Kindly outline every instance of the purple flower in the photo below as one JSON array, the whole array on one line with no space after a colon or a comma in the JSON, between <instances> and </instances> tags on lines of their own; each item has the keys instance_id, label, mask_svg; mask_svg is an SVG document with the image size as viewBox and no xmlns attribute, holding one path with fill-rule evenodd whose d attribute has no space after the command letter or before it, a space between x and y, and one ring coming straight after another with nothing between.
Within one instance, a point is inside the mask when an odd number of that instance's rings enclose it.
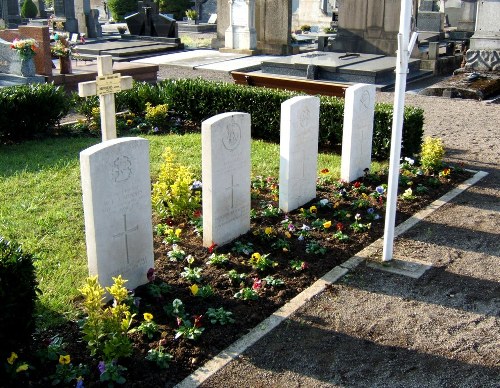
<instances>
[{"instance_id":1,"label":"purple flower","mask_svg":"<svg viewBox=\"0 0 500 388\"><path fill-rule=\"evenodd\" d=\"M381 195L382 194L386 191L385 190L383 186L377 186L376 188L376 192Z\"/></svg>"},{"instance_id":2,"label":"purple flower","mask_svg":"<svg viewBox=\"0 0 500 388\"><path fill-rule=\"evenodd\" d=\"M153 132L156 132L154 133L159 132L159 128L158 127L154 127Z\"/></svg>"},{"instance_id":3,"label":"purple flower","mask_svg":"<svg viewBox=\"0 0 500 388\"><path fill-rule=\"evenodd\" d=\"M347 193L345 189L341 189L339 192L339 193L342 197L346 196Z\"/></svg>"},{"instance_id":4,"label":"purple flower","mask_svg":"<svg viewBox=\"0 0 500 388\"><path fill-rule=\"evenodd\" d=\"M190 188L192 190L200 190L202 187L202 182L197 180L193 182Z\"/></svg>"},{"instance_id":5,"label":"purple flower","mask_svg":"<svg viewBox=\"0 0 500 388\"><path fill-rule=\"evenodd\" d=\"M288 230L291 232L295 230L295 226L293 224L289 224L288 226Z\"/></svg>"},{"instance_id":6,"label":"purple flower","mask_svg":"<svg viewBox=\"0 0 500 388\"><path fill-rule=\"evenodd\" d=\"M78 377L77 381L76 388L84 388L83 378L82 377Z\"/></svg>"},{"instance_id":7,"label":"purple flower","mask_svg":"<svg viewBox=\"0 0 500 388\"><path fill-rule=\"evenodd\" d=\"M367 208L367 213L369 214L373 214L375 210L373 208L369 208L368 210Z\"/></svg>"},{"instance_id":8,"label":"purple flower","mask_svg":"<svg viewBox=\"0 0 500 388\"><path fill-rule=\"evenodd\" d=\"M154 271L155 272L154 268L150 268L147 272L147 277L149 282L153 282L155 279L155 275Z\"/></svg>"},{"instance_id":9,"label":"purple flower","mask_svg":"<svg viewBox=\"0 0 500 388\"><path fill-rule=\"evenodd\" d=\"M106 366L104 361L99 361L98 366L98 368L101 374L103 374L106 370Z\"/></svg>"},{"instance_id":10,"label":"purple flower","mask_svg":"<svg viewBox=\"0 0 500 388\"><path fill-rule=\"evenodd\" d=\"M374 216L374 220L377 220L381 218L379 214L375 214Z\"/></svg>"}]
</instances>

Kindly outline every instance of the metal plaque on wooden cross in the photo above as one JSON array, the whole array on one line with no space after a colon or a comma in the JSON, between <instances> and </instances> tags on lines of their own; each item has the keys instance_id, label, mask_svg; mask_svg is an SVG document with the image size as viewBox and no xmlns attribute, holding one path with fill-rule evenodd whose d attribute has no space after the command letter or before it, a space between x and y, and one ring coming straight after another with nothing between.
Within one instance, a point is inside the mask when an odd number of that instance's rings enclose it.
<instances>
[{"instance_id":1,"label":"metal plaque on wooden cross","mask_svg":"<svg viewBox=\"0 0 500 388\"><path fill-rule=\"evenodd\" d=\"M100 105L101 126L102 138L102 142L117 138L116 129L116 121L115 98L114 94L120 91L132 88L132 82L133 80L131 76L121 76L119 73L113 74L112 61L112 56L97 56L97 65L98 75L95 81L82 82L78 84L80 97L87 97L95 95L99 95Z\"/></svg>"}]
</instances>

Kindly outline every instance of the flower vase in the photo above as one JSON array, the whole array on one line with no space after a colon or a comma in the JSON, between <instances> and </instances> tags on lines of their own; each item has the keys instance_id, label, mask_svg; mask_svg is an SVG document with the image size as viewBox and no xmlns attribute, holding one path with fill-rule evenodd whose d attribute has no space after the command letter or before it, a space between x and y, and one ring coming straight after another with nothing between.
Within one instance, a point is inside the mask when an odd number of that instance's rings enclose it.
<instances>
[{"instance_id":1,"label":"flower vase","mask_svg":"<svg viewBox=\"0 0 500 388\"><path fill-rule=\"evenodd\" d=\"M33 57L28 57L30 58L21 58L21 67L20 71L22 76L25 77L31 77L35 76L36 72L35 64L34 61Z\"/></svg>"},{"instance_id":2,"label":"flower vase","mask_svg":"<svg viewBox=\"0 0 500 388\"><path fill-rule=\"evenodd\" d=\"M59 57L60 73L61 74L71 74L72 72L72 66L71 59L68 55L68 57Z\"/></svg>"}]
</instances>

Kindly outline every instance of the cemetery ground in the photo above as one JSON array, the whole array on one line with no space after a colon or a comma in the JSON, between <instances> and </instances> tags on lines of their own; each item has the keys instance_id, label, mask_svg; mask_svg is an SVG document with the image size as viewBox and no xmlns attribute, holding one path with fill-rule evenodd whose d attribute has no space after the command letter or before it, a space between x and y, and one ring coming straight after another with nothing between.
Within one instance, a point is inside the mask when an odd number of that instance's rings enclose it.
<instances>
[{"instance_id":1,"label":"cemetery ground","mask_svg":"<svg viewBox=\"0 0 500 388\"><path fill-rule=\"evenodd\" d=\"M495 304L494 292L498 290L498 267L495 262L499 252L492 231L499 230L494 215L498 213L498 132L492 124L498 115L493 108L474 102L453 102L437 98L415 99L426 106L426 133L443 137L449 152L447 158L468 167L487 169L490 173L478 186L398 241L397 248L404 255L423 256L435 264L434 272L420 283L380 273L363 266L315 299L275 332L206 384L210 386L236 386L245 380L249 386L267 385L271 382L278 386L330 386L334 385L369 386L378 378L405 379L395 370L411 376L414 386L421 386L421 381L412 375L421 369L408 366L408 357L416 364L428 364L429 375L418 375L437 386L442 381L454 383L453 371L462 377L462 363L472 374L461 386L475 386L474 379L481 375L494 382L494 374L498 369L498 308ZM80 283L86 271L86 263L68 259L78 248L84 253L78 173L76 157L78 151L91 145L96 139L74 139L74 143L30 143L25 154L15 152L17 159L10 158L3 176L16 176L8 192L2 194L9 206L18 205L25 215L18 214L19 222L25 222L29 231L32 222L32 244L43 244L54 233L56 238L47 244L56 246L68 243L56 260L39 275L44 281L60 268L44 297L58 299ZM159 386L170 385L189 370L193 370L232 341L236 332L243 333L270 314L287 298L336 264L330 260L324 268L314 273L315 264L321 267L321 256L303 252L310 267L298 272L288 270L289 276L285 274L285 290L263 283L255 288L266 299L262 305L251 300L239 302L232 310L236 322L220 328L204 322L205 331L195 343L181 338L169 352L175 357L166 371L156 373L142 357L135 357L125 364L129 369L127 386ZM170 269L182 270L181 265L168 260L166 246L157 238L157 281L162 279L174 286L174 295L180 295L190 313L206 309L210 300L192 296L192 291ZM45 327L36 337L48 339L52 333L67 337L67 351L75 362L86 361L84 344L79 341L75 321L62 327ZM69 208L75 218L68 218L73 230L62 231L58 224L64 218L51 191L46 189L65 173L69 177L56 191L63 197L77 198ZM210 252L200 248L200 238L187 225L176 225L183 229L180 245L190 249L201 265L208 257ZM208 277L213 276L212 286L225 285L231 307L235 302L228 280L218 268L203 265ZM185 165L192 158L180 152L200 140L188 134L172 143ZM333 354L344 355L343 370L328 370ZM463 134L463 111L467 111L475 127ZM143 295L149 301L155 321L162 319L163 309ZM261 217L258 225L278 229L283 224ZM144 352L149 344L136 332L136 350ZM368 373L366 359L353 357L360 352L379 367ZM270 245L250 233L246 238L257 247ZM42 219L36 216L55 201L55 211ZM366 243L359 237L359 245L346 250L346 259ZM152 162L158 163L163 144L152 151ZM287 253L277 250L277 262L288 262ZM273 145L263 144L270 147L261 153L267 157L277 152ZM23 185L36 189L30 196L22 196ZM4 208L2 216L3 226L18 229L3 217L8 211ZM262 170L262 176L277 175L276 168ZM174 326L165 326L169 341L174 336ZM319 169L330 167L333 162L326 159ZM61 312L67 310L61 302L54 310ZM186 355L179 364L175 360L183 351ZM80 301L74 294L65 300ZM250 270L260 279L264 277L258 271ZM317 240L329 241L318 233ZM39 235L46 236L39 242L34 242ZM432 335L432 342L421 339ZM304 215L294 214L298 222ZM262 194L272 196L268 188ZM14 203L19 194L22 203ZM248 286L256 283L251 277ZM419 351L429 356L418 356ZM232 259L232 265L241 265ZM160 138L151 137L153 143ZM263 165L273 164L268 160Z\"/></svg>"}]
</instances>

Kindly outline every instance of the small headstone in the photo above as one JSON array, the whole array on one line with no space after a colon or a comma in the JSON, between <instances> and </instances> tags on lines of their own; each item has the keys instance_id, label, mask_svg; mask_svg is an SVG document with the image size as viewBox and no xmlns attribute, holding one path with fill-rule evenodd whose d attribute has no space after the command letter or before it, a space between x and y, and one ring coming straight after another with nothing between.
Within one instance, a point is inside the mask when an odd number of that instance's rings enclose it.
<instances>
[{"instance_id":1,"label":"small headstone","mask_svg":"<svg viewBox=\"0 0 500 388\"><path fill-rule=\"evenodd\" d=\"M211 15L207 22L209 24L215 24L217 20L217 14L211 14Z\"/></svg>"},{"instance_id":2,"label":"small headstone","mask_svg":"<svg viewBox=\"0 0 500 388\"><path fill-rule=\"evenodd\" d=\"M162 37L177 38L177 26L175 20L163 14L159 14L157 3L147 0L143 1L139 1L138 4L139 12L133 14L125 17L128 29L132 35L145 36L155 36Z\"/></svg>"},{"instance_id":3,"label":"small headstone","mask_svg":"<svg viewBox=\"0 0 500 388\"><path fill-rule=\"evenodd\" d=\"M202 153L203 211L203 245L207 247L214 243L220 246L229 242L250 230L250 173L251 169L250 148L251 119L249 114L232 112L217 115L207 120L202 123Z\"/></svg>"},{"instance_id":4,"label":"small headstone","mask_svg":"<svg viewBox=\"0 0 500 388\"><path fill-rule=\"evenodd\" d=\"M285 213L295 209L316 197L317 164L319 127L319 115L320 101L318 97L298 96L285 101L281 106L280 152L279 206Z\"/></svg>"},{"instance_id":5,"label":"small headstone","mask_svg":"<svg viewBox=\"0 0 500 388\"><path fill-rule=\"evenodd\" d=\"M341 179L350 182L364 175L364 169L370 168L371 160L372 143L374 112L375 96L376 85L358 84L346 89L345 98L341 164Z\"/></svg>"},{"instance_id":6,"label":"small headstone","mask_svg":"<svg viewBox=\"0 0 500 388\"><path fill-rule=\"evenodd\" d=\"M90 275L98 275L99 283L103 286L109 286L113 283L112 278L119 275L128 280L126 287L132 289L147 282L147 271L154 266L151 198L150 193L151 187L149 169L149 144L147 140L139 138L121 138L98 144L80 152L81 174L88 262Z\"/></svg>"}]
</instances>

